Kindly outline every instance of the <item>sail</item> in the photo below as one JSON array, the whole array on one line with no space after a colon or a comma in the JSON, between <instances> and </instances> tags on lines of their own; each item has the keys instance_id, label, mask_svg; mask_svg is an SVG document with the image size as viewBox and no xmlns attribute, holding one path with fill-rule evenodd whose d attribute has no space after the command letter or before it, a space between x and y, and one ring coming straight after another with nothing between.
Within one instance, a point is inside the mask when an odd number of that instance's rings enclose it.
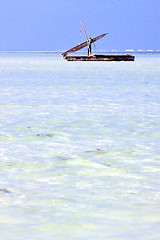
<instances>
[{"instance_id":1,"label":"sail","mask_svg":"<svg viewBox=\"0 0 160 240\"><path fill-rule=\"evenodd\" d=\"M61 54L61 55L65 57L68 53L77 51L87 46L88 44L87 40L86 42L84 42L76 46ZM92 43L102 38L107 34L109 33L105 33L103 34L102 34L92 39Z\"/></svg>"}]
</instances>

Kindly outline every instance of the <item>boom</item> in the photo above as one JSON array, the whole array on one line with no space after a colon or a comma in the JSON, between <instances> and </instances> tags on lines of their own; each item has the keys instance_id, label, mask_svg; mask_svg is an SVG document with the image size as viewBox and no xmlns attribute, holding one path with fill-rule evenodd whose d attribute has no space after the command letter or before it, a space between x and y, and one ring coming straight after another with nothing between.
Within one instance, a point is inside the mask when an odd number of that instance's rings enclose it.
<instances>
[{"instance_id":1,"label":"boom","mask_svg":"<svg viewBox=\"0 0 160 240\"><path fill-rule=\"evenodd\" d=\"M61 54L64 58L68 53L77 51L87 46L88 45L88 41L87 41L85 42L84 42L72 48ZM107 34L109 33L105 33L103 34L102 34L92 39L92 43L102 38Z\"/></svg>"}]
</instances>

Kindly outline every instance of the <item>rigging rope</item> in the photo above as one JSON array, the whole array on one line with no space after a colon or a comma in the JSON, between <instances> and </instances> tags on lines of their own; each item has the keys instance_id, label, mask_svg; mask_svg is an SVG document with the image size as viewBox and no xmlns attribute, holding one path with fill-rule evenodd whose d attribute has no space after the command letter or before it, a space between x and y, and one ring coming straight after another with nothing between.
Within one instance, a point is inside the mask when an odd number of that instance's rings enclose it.
<instances>
[{"instance_id":1,"label":"rigging rope","mask_svg":"<svg viewBox=\"0 0 160 240\"><path fill-rule=\"evenodd\" d=\"M95 43L93 43L95 49L98 53L98 49L96 47Z\"/></svg>"}]
</instances>

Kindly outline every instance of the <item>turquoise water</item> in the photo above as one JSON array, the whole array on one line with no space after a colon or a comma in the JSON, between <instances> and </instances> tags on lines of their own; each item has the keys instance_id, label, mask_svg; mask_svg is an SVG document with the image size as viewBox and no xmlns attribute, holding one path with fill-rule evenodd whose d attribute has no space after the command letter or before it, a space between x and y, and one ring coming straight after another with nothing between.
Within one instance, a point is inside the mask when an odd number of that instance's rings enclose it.
<instances>
[{"instance_id":1,"label":"turquoise water","mask_svg":"<svg viewBox=\"0 0 160 240\"><path fill-rule=\"evenodd\" d=\"M160 240L160 235L160 99L160 61L159 54L136 54L136 62L66 62L58 54L26 53L22 54L10 53L1 53L0 58L0 178L0 240L42 240L47 239L66 240L70 239L83 240L89 239L96 240Z\"/></svg>"}]
</instances>

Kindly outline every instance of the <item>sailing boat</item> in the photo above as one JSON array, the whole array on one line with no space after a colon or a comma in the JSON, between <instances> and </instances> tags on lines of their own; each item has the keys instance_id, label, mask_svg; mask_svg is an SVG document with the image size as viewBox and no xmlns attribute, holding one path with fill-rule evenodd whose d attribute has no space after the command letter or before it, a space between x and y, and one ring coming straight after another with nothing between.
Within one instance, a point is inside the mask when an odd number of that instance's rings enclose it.
<instances>
[{"instance_id":1,"label":"sailing boat","mask_svg":"<svg viewBox=\"0 0 160 240\"><path fill-rule=\"evenodd\" d=\"M62 58L68 61L134 61L135 57L131 55L127 54L121 55L115 55L93 54L90 53L88 56L68 56L67 57L68 53L75 52L87 46L88 46L89 49L89 42L85 28L82 22L83 21L80 21L84 31L86 37L86 41L68 50L61 54ZM104 33L92 39L91 38L91 43L93 43L98 40L99 40L108 34L109 33Z\"/></svg>"}]
</instances>

